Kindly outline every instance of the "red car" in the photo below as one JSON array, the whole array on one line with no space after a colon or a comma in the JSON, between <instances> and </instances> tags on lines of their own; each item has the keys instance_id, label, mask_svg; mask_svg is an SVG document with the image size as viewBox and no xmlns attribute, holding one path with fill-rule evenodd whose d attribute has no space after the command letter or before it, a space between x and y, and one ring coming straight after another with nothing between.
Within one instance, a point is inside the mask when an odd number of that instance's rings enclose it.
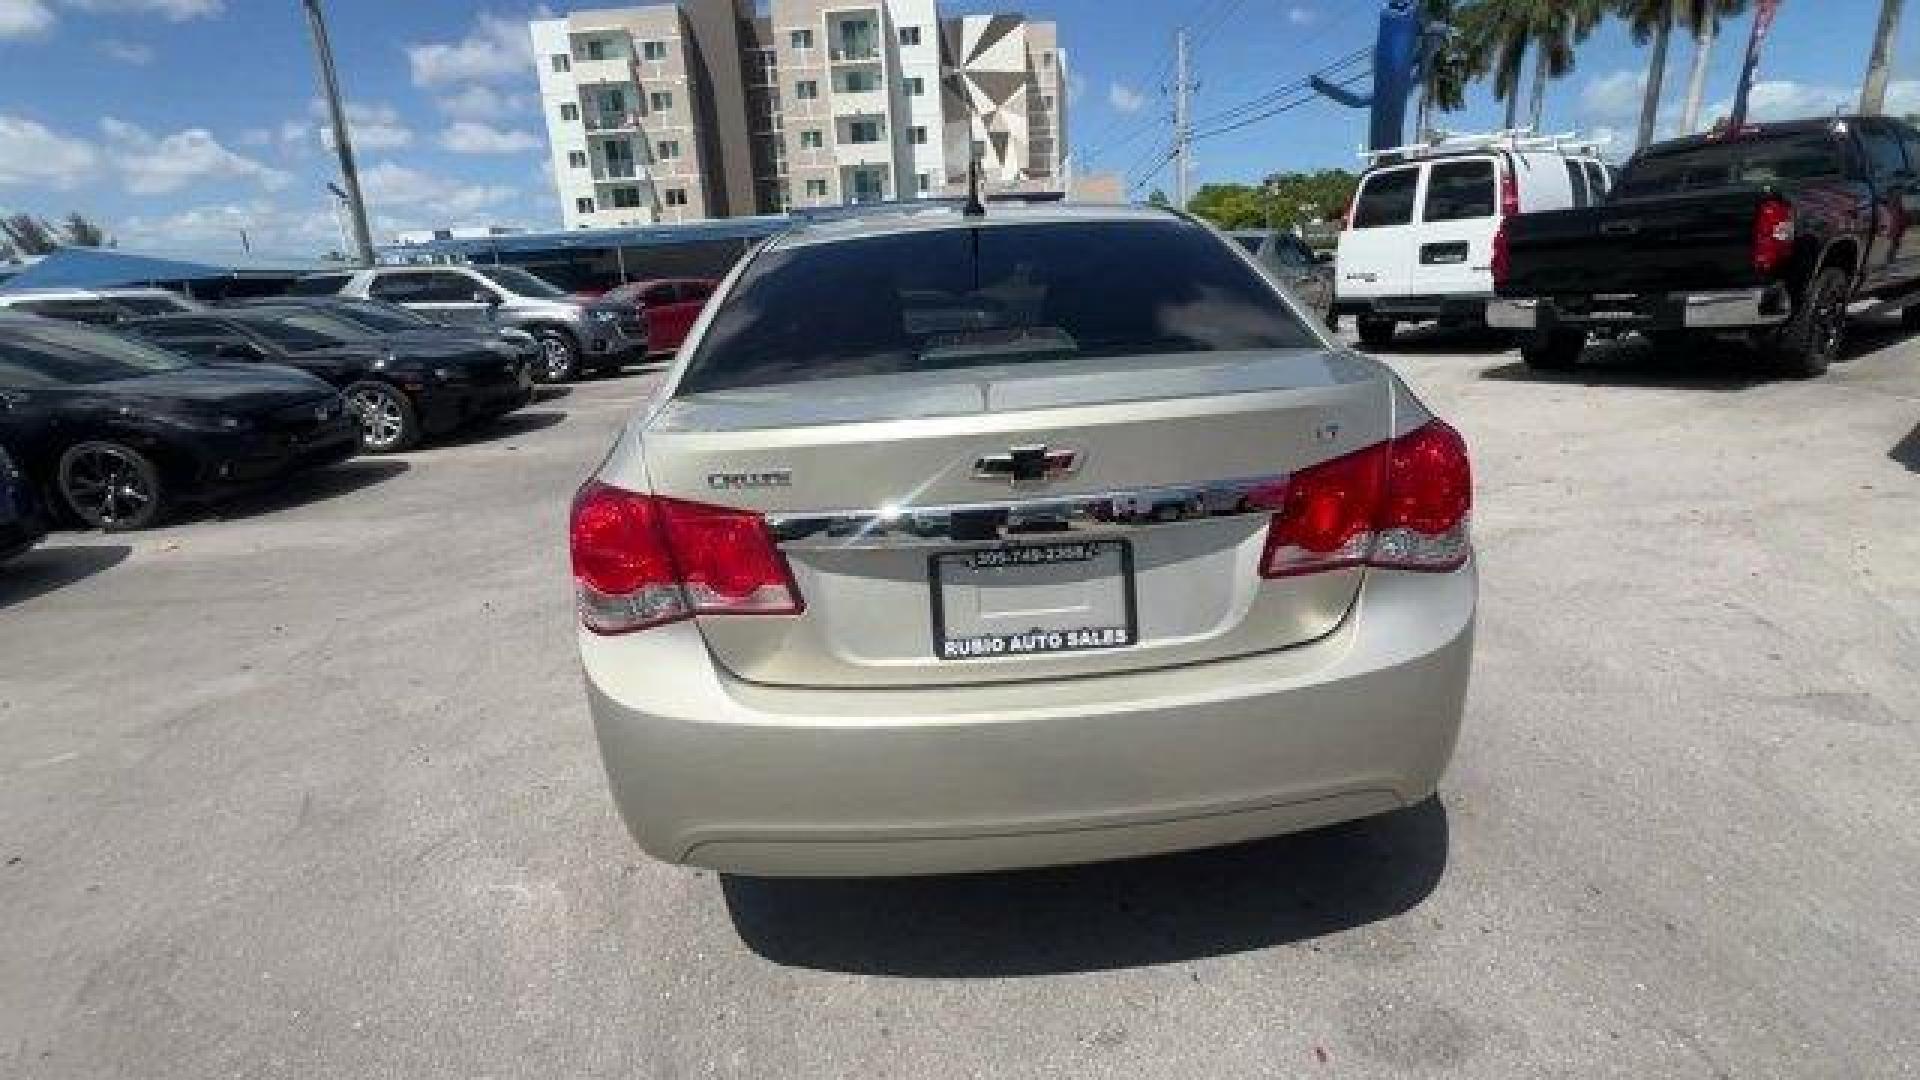
<instances>
[{"instance_id":1,"label":"red car","mask_svg":"<svg viewBox=\"0 0 1920 1080\"><path fill-rule=\"evenodd\" d=\"M657 279L627 283L607 292L602 299L603 303L632 302L647 323L649 352L669 352L677 349L687 335L718 283L709 279Z\"/></svg>"}]
</instances>

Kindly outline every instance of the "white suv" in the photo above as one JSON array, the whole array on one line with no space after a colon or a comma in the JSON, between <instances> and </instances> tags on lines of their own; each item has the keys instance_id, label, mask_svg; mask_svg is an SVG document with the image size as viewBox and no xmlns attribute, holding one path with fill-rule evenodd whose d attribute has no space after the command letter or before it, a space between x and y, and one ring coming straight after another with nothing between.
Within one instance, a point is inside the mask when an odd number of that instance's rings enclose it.
<instances>
[{"instance_id":1,"label":"white suv","mask_svg":"<svg viewBox=\"0 0 1920 1080\"><path fill-rule=\"evenodd\" d=\"M1373 166L1363 176L1338 244L1333 315L1354 315L1362 343L1371 349L1388 346L1399 323L1435 320L1482 325L1492 292L1498 239L1507 219L1517 214L1585 206L1602 199L1611 186L1612 171L1596 157L1557 149L1529 150L1526 140L1456 149L1440 144L1429 155Z\"/></svg>"}]
</instances>

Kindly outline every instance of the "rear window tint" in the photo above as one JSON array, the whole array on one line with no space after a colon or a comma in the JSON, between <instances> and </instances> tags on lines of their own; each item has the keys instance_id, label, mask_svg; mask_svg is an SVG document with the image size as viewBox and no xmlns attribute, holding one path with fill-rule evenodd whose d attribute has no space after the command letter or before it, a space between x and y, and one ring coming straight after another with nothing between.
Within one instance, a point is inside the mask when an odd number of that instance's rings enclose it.
<instances>
[{"instance_id":1,"label":"rear window tint","mask_svg":"<svg viewBox=\"0 0 1920 1080\"><path fill-rule=\"evenodd\" d=\"M1613 194L1615 199L1633 199L1734 185L1836 177L1842 175L1846 155L1839 140L1827 130L1802 130L1699 143L1679 149L1652 151L1633 160L1616 182Z\"/></svg>"},{"instance_id":2,"label":"rear window tint","mask_svg":"<svg viewBox=\"0 0 1920 1080\"><path fill-rule=\"evenodd\" d=\"M1432 222L1464 220L1491 217L1495 214L1496 200L1494 164L1491 160L1479 159L1437 163L1431 168L1425 205L1424 220Z\"/></svg>"},{"instance_id":3,"label":"rear window tint","mask_svg":"<svg viewBox=\"0 0 1920 1080\"><path fill-rule=\"evenodd\" d=\"M945 229L772 250L756 258L720 308L681 382L682 394L860 376L1044 362L1078 358L1307 347L1318 344L1263 279L1209 232L1183 221L1133 223L1000 225Z\"/></svg>"},{"instance_id":4,"label":"rear window tint","mask_svg":"<svg viewBox=\"0 0 1920 1080\"><path fill-rule=\"evenodd\" d=\"M1411 223L1419 172L1418 166L1375 173L1366 179L1356 202L1352 227L1358 229L1404 225Z\"/></svg>"},{"instance_id":5,"label":"rear window tint","mask_svg":"<svg viewBox=\"0 0 1920 1080\"><path fill-rule=\"evenodd\" d=\"M307 276L294 281L287 291L289 295L302 296L329 296L338 294L346 286L350 279L350 274L321 274Z\"/></svg>"}]
</instances>

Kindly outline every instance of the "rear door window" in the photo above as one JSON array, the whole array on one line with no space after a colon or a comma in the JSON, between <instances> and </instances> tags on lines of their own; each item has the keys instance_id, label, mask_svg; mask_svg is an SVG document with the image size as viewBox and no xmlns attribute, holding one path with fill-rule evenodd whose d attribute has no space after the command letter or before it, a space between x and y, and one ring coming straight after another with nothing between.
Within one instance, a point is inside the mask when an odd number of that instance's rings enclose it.
<instances>
[{"instance_id":1,"label":"rear door window","mask_svg":"<svg viewBox=\"0 0 1920 1080\"><path fill-rule=\"evenodd\" d=\"M1843 174L1844 144L1827 126L1819 128L1764 132L1756 137L1699 142L1674 149L1644 154L1634 159L1616 182L1613 196L1619 200L1646 198L1733 185L1839 177Z\"/></svg>"},{"instance_id":2,"label":"rear door window","mask_svg":"<svg viewBox=\"0 0 1920 1080\"><path fill-rule=\"evenodd\" d=\"M1867 122L1862 124L1861 133L1873 179L1877 182L1887 182L1908 171L1908 164L1897 133L1889 124Z\"/></svg>"},{"instance_id":3,"label":"rear door window","mask_svg":"<svg viewBox=\"0 0 1920 1080\"><path fill-rule=\"evenodd\" d=\"M1265 280L1211 232L1180 220L1091 223L1045 223L947 228L845 241L775 247L756 257L717 312L678 389L688 394L835 378L1062 361L1224 351L1305 348L1319 344Z\"/></svg>"},{"instance_id":4,"label":"rear door window","mask_svg":"<svg viewBox=\"0 0 1920 1080\"><path fill-rule=\"evenodd\" d=\"M1379 171L1367 177L1356 200L1352 229L1364 229L1406 225L1412 221L1414 206L1420 171L1418 166Z\"/></svg>"},{"instance_id":5,"label":"rear door window","mask_svg":"<svg viewBox=\"0 0 1920 1080\"><path fill-rule=\"evenodd\" d=\"M350 281L351 274L315 274L296 280L287 291L289 295L302 296L330 296L339 294Z\"/></svg>"},{"instance_id":6,"label":"rear door window","mask_svg":"<svg viewBox=\"0 0 1920 1080\"><path fill-rule=\"evenodd\" d=\"M1423 220L1431 222L1467 220L1494 216L1496 197L1494 163L1489 158L1435 163L1431 168L1423 216Z\"/></svg>"},{"instance_id":7,"label":"rear door window","mask_svg":"<svg viewBox=\"0 0 1920 1080\"><path fill-rule=\"evenodd\" d=\"M440 272L406 272L378 275L368 292L374 299L403 304L448 303L465 303L473 301L475 293L481 290L481 286L460 274Z\"/></svg>"},{"instance_id":8,"label":"rear door window","mask_svg":"<svg viewBox=\"0 0 1920 1080\"><path fill-rule=\"evenodd\" d=\"M1589 206L1592 202L1588 178L1580 162L1567 158L1564 163L1572 195L1572 205L1577 208Z\"/></svg>"}]
</instances>

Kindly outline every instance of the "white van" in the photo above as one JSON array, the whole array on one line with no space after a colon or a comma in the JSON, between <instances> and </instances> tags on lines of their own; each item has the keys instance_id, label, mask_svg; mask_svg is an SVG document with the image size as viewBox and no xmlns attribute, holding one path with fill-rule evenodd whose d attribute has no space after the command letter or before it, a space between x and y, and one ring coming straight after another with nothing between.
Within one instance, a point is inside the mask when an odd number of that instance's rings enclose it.
<instances>
[{"instance_id":1,"label":"white van","mask_svg":"<svg viewBox=\"0 0 1920 1080\"><path fill-rule=\"evenodd\" d=\"M1390 345L1398 323L1431 320L1484 326L1486 304L1493 294L1496 241L1506 219L1516 214L1584 206L1602 199L1613 183L1611 170L1587 149L1567 149L1556 139L1497 138L1463 145L1447 142L1413 150L1411 156L1380 160L1363 174L1337 248L1333 316L1354 315L1362 343L1371 349Z\"/></svg>"}]
</instances>

